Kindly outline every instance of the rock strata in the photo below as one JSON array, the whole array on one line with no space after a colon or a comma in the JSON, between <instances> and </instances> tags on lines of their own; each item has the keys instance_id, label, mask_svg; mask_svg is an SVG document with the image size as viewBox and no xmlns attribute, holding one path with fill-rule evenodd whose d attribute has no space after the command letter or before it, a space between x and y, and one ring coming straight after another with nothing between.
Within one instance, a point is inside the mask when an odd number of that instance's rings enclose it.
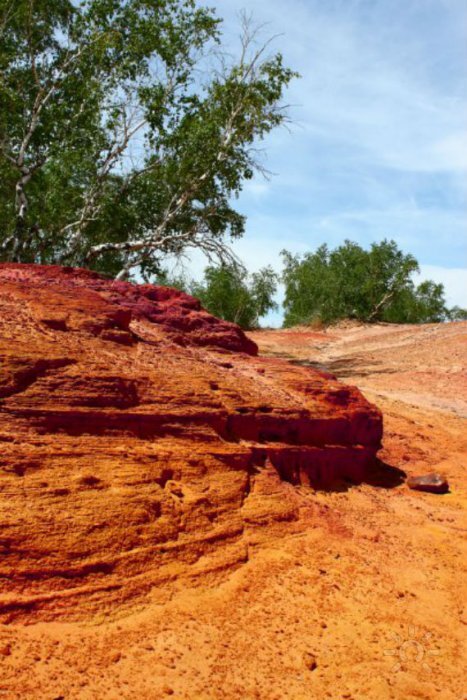
<instances>
[{"instance_id":1,"label":"rock strata","mask_svg":"<svg viewBox=\"0 0 467 700\"><path fill-rule=\"evenodd\" d=\"M212 580L248 559L252 533L299 520L301 503L295 485L329 488L339 480L362 481L381 444L382 420L379 411L365 400L357 389L340 384L331 374L257 356L257 346L236 326L211 317L190 295L168 288L111 281L91 272L68 268L4 264L0 266L0 617L2 621L63 618L76 619L95 614L108 614L145 597L156 598L176 581Z\"/></svg>"}]
</instances>

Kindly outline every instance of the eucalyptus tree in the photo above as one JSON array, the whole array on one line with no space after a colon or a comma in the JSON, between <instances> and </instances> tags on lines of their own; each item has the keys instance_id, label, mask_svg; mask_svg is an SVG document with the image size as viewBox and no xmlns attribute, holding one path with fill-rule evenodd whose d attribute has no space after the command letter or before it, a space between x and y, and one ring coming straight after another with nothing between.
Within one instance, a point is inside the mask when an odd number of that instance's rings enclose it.
<instances>
[{"instance_id":1,"label":"eucalyptus tree","mask_svg":"<svg viewBox=\"0 0 467 700\"><path fill-rule=\"evenodd\" d=\"M325 324L344 319L352 318L367 322L423 323L438 322L458 317L456 309L450 311L446 306L443 285L426 280L415 287L413 275L419 272L418 262L413 256L400 250L394 241L383 240L379 243L373 243L367 251L355 242L347 241L333 250L322 244L315 252L306 253L302 256L283 251L284 268L282 278L285 287L284 312L284 326L321 322Z\"/></svg>"},{"instance_id":2,"label":"eucalyptus tree","mask_svg":"<svg viewBox=\"0 0 467 700\"><path fill-rule=\"evenodd\" d=\"M0 0L0 260L85 265L124 278L136 267L146 276L157 272L165 255L180 255L190 247L201 248L211 259L232 262L228 239L243 235L245 219L231 204L245 182L262 166L256 155L259 140L287 119L282 103L283 90L296 74L284 65L281 54L270 54L269 42L260 46L248 23L244 22L238 58L231 58L222 47L222 23L212 10L197 5L194 0Z\"/></svg>"},{"instance_id":3,"label":"eucalyptus tree","mask_svg":"<svg viewBox=\"0 0 467 700\"><path fill-rule=\"evenodd\" d=\"M250 274L241 266L232 263L232 265L210 266L205 269L204 278L201 282L193 282L188 285L184 285L185 289L198 298L206 309L215 316L236 323L245 329L257 328L261 319L270 311L278 311L278 306L274 299L277 290L278 276L269 266ZM175 280L176 287L179 280Z\"/></svg>"}]
</instances>

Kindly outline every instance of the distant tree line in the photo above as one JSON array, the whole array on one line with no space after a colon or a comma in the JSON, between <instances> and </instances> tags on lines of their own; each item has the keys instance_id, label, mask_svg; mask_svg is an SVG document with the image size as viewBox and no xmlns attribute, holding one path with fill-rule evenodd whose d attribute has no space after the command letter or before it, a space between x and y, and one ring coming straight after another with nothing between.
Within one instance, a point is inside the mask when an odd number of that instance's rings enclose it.
<instances>
[{"instance_id":1,"label":"distant tree line","mask_svg":"<svg viewBox=\"0 0 467 700\"><path fill-rule=\"evenodd\" d=\"M157 278L159 282L178 287L198 297L206 309L217 316L237 323L246 329L257 327L261 319L270 311L279 309L275 299L279 282L283 283L285 290L283 306L285 327L302 324L325 325L345 319L353 319L364 322L415 323L429 323L453 320L467 320L467 310L458 307L448 308L446 304L444 286L429 280L416 285L413 280L414 274L419 272L419 264L412 255L403 253L392 240L372 244L368 251L355 243L347 240L332 251L324 244L315 251L299 256L283 250L283 270L280 276L269 267L248 275L241 265L233 264L206 268L202 282L190 281L183 277L175 278L165 273Z\"/></svg>"},{"instance_id":2,"label":"distant tree line","mask_svg":"<svg viewBox=\"0 0 467 700\"><path fill-rule=\"evenodd\" d=\"M324 244L314 252L299 256L283 250L285 296L284 305L286 326L319 321L326 324L343 319L355 319L366 322L418 323L439 322L463 317L466 312L458 308L447 309L443 285L427 280L415 286L412 276L420 271L418 262L412 255L403 253L393 241L384 240L379 243L373 243L368 251L352 241L346 240L343 245L331 250Z\"/></svg>"}]
</instances>

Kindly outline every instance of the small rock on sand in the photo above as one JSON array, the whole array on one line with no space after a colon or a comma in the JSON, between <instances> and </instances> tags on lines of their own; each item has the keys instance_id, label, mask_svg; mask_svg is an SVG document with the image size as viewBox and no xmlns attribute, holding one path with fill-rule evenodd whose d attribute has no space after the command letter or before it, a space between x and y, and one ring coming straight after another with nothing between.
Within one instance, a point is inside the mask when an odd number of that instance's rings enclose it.
<instances>
[{"instance_id":1,"label":"small rock on sand","mask_svg":"<svg viewBox=\"0 0 467 700\"><path fill-rule=\"evenodd\" d=\"M305 665L308 670L313 671L317 668L317 660L315 654L311 652L305 652L303 655L303 660Z\"/></svg>"},{"instance_id":2,"label":"small rock on sand","mask_svg":"<svg viewBox=\"0 0 467 700\"><path fill-rule=\"evenodd\" d=\"M447 479L438 473L428 473L430 474L419 476L410 476L407 482L410 489L440 494L448 493L449 489L449 485Z\"/></svg>"}]
</instances>

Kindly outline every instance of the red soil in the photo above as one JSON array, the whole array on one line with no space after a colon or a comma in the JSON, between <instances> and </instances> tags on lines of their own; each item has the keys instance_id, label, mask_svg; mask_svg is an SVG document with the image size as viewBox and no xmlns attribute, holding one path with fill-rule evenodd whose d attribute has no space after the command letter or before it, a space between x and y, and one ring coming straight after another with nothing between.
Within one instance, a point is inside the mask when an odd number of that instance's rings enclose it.
<instances>
[{"instance_id":1,"label":"red soil","mask_svg":"<svg viewBox=\"0 0 467 700\"><path fill-rule=\"evenodd\" d=\"M2 334L0 383L2 536L0 619L6 622L85 618L126 605L183 575L191 578L229 570L248 560L247 524L298 519L299 503L288 484L313 483L323 485L345 478L360 482L380 445L382 417L356 390L345 387L326 374L293 367L283 361L254 358L257 348L236 326L216 320L200 308L197 301L175 290L110 282L81 270L5 265L0 268Z\"/></svg>"},{"instance_id":2,"label":"red soil","mask_svg":"<svg viewBox=\"0 0 467 700\"><path fill-rule=\"evenodd\" d=\"M291 364L280 358L255 357L256 346L235 327L212 319L188 296L159 288L112 283L82 271L0 265L0 553L0 697L13 698L119 699L172 697L194 700L212 699L431 698L461 698L460 533L465 481L461 469L460 398L450 407L449 377L428 353L419 395L430 408L413 407L390 393L413 353L409 329L394 353L387 337L374 342L370 332L345 346L347 334L256 333L253 338L264 350L326 365L360 383L387 413L382 465L371 466L381 436L380 413L355 389L340 384L325 372ZM408 491L400 468L416 473L447 470L452 492L443 496ZM439 347L451 345L444 360L452 370L455 351L464 352L454 336L441 340L452 326L441 328ZM444 405L432 407L433 396L440 397Z\"/></svg>"}]
</instances>

